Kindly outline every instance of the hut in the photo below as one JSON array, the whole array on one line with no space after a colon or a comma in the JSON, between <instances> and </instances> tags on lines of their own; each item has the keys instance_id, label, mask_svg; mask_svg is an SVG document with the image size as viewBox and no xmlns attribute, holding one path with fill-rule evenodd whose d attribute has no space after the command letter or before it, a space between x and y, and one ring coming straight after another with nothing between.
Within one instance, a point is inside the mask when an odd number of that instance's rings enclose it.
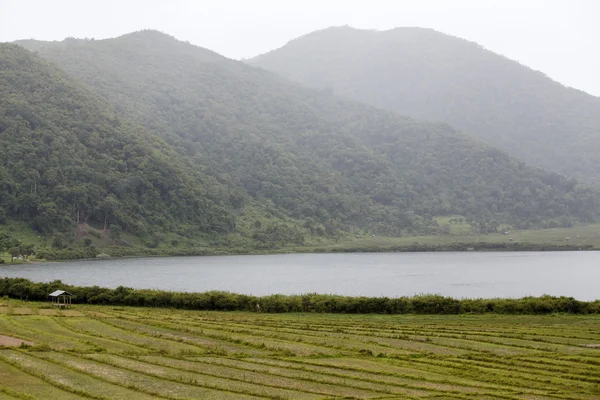
<instances>
[{"instance_id":1,"label":"hut","mask_svg":"<svg viewBox=\"0 0 600 400\"><path fill-rule=\"evenodd\" d=\"M70 307L72 303L72 298L75 296L69 292L62 290L57 290L49 294L50 299L51 298L53 307L54 306L61 307Z\"/></svg>"}]
</instances>

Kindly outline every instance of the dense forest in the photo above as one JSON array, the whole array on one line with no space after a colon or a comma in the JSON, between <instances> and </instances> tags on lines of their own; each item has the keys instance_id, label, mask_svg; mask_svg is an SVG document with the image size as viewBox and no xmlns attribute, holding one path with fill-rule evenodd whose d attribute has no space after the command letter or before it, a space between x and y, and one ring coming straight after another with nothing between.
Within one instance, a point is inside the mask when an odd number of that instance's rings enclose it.
<instances>
[{"instance_id":1,"label":"dense forest","mask_svg":"<svg viewBox=\"0 0 600 400\"><path fill-rule=\"evenodd\" d=\"M283 47L250 60L251 65L259 66L310 86L332 91L339 95L393 111L401 115L446 122L468 134L483 140L530 164L571 177L596 184L600 182L600 99L577 90L565 87L541 73L485 49L474 43L424 28L399 28L387 31L360 30L348 27L335 27L312 33L294 40Z\"/></svg>"},{"instance_id":2,"label":"dense forest","mask_svg":"<svg viewBox=\"0 0 600 400\"><path fill-rule=\"evenodd\" d=\"M0 44L0 150L0 214L2 221L11 218L26 220L39 232L68 231L78 222L100 225L115 230L126 230L142 236L157 229L175 230L190 224L195 232L228 232L235 228L230 191L214 180L199 172L154 134L121 118L110 105L45 61L16 45Z\"/></svg>"},{"instance_id":3,"label":"dense forest","mask_svg":"<svg viewBox=\"0 0 600 400\"><path fill-rule=\"evenodd\" d=\"M267 71L237 62L155 31L143 31L108 40L68 39L62 42L20 42L38 55L11 44L2 45L0 59L0 145L5 153L0 174L2 208L7 217L29 221L38 231L67 230L81 220L100 226L107 224L143 236L157 230L216 235L231 233L259 243L302 243L304 235L333 235L341 231L361 230L389 235L431 232L435 215L460 215L477 223L483 231L494 231L503 223L524 228L546 225L555 221L592 221L598 213L597 192L572 180L527 165L442 123L425 123L355 102L340 99L327 92L306 88Z\"/></svg>"}]
</instances>

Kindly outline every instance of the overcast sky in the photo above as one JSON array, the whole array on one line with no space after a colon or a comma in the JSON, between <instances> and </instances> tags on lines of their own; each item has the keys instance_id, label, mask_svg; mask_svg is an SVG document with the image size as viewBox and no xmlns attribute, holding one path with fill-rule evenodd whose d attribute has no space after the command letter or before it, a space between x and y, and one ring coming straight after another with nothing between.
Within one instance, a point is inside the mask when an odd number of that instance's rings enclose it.
<instances>
[{"instance_id":1,"label":"overcast sky","mask_svg":"<svg viewBox=\"0 0 600 400\"><path fill-rule=\"evenodd\" d=\"M348 25L359 28L384 30L402 26L415 26L431 28L477 42L487 48L545 73L551 78L600 97L600 0L362 0L300 0L72 0L0 0L0 42L21 39L61 40L67 37L108 38L143 29L156 29L232 58L251 57L282 46L289 40L312 31L332 26Z\"/></svg>"}]
</instances>

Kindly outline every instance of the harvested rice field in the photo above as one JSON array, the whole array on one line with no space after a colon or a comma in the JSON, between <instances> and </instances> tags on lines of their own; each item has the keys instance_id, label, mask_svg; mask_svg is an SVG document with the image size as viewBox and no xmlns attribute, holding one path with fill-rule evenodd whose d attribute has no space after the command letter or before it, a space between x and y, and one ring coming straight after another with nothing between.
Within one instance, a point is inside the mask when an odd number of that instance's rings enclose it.
<instances>
[{"instance_id":1,"label":"harvested rice field","mask_svg":"<svg viewBox=\"0 0 600 400\"><path fill-rule=\"evenodd\" d=\"M0 305L0 399L173 399L531 399L600 399L600 317L560 315L538 316L466 315L448 316L404 315L274 314L230 312L208 312L103 306L75 306L69 310L50 309L46 304L9 300Z\"/></svg>"}]
</instances>

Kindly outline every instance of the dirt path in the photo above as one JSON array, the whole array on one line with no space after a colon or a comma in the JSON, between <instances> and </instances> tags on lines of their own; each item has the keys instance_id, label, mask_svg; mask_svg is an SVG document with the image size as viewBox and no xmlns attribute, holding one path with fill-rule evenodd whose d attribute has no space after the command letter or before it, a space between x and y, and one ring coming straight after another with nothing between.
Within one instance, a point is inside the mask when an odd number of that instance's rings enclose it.
<instances>
[{"instance_id":1,"label":"dirt path","mask_svg":"<svg viewBox=\"0 0 600 400\"><path fill-rule=\"evenodd\" d=\"M23 344L30 345L34 345L34 343L29 341L3 335L0 335L0 347L18 347L22 345Z\"/></svg>"}]
</instances>

